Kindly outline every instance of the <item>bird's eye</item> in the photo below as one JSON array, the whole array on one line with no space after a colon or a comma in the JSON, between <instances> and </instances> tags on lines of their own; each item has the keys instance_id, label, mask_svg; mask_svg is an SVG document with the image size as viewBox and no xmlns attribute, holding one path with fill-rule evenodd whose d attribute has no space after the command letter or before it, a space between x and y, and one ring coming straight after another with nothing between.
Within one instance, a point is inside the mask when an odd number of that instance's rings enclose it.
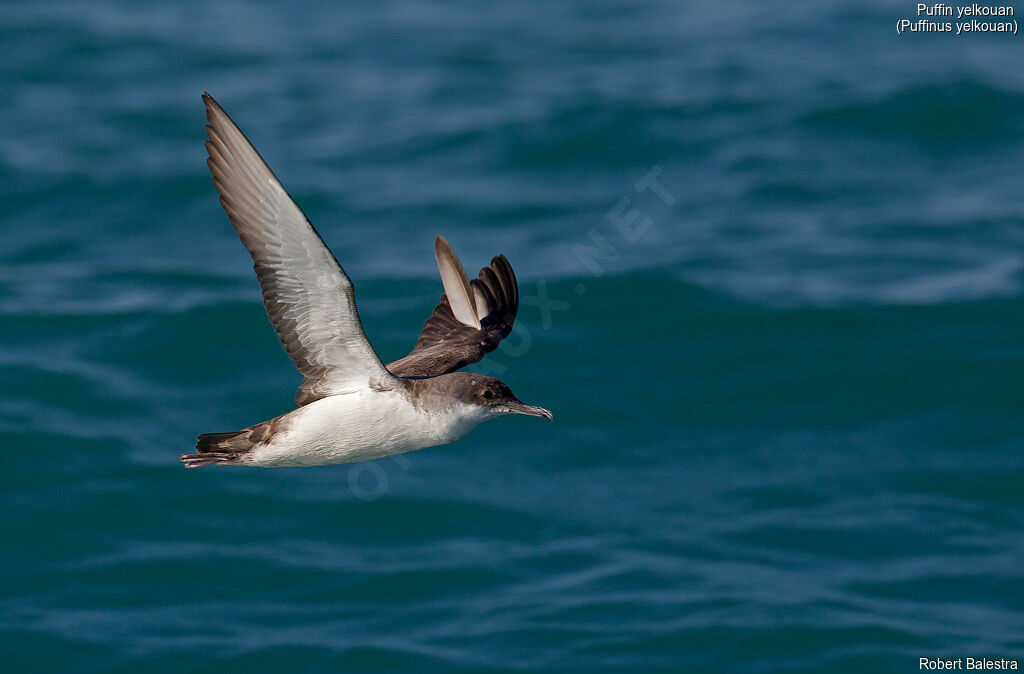
<instances>
[{"instance_id":1,"label":"bird's eye","mask_svg":"<svg viewBox=\"0 0 1024 674\"><path fill-rule=\"evenodd\" d=\"M483 392L483 397L486 399L493 399L495 395L493 391L489 389Z\"/></svg>"}]
</instances>

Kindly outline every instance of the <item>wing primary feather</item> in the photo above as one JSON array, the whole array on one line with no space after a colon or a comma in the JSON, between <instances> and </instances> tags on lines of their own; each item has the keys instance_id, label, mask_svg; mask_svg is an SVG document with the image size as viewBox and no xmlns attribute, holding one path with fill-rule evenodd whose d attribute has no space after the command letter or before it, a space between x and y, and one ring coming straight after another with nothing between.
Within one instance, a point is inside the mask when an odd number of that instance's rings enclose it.
<instances>
[{"instance_id":1,"label":"wing primary feather","mask_svg":"<svg viewBox=\"0 0 1024 674\"><path fill-rule=\"evenodd\" d=\"M478 321L481 321L493 311L494 303L488 297L485 289L478 283L470 282L473 293Z\"/></svg>"},{"instance_id":2,"label":"wing primary feather","mask_svg":"<svg viewBox=\"0 0 1024 674\"><path fill-rule=\"evenodd\" d=\"M491 267L485 267L481 269L478 280L487 290L494 299L500 304L507 304L507 297L495 272Z\"/></svg>"},{"instance_id":3,"label":"wing primary feather","mask_svg":"<svg viewBox=\"0 0 1024 674\"><path fill-rule=\"evenodd\" d=\"M438 236L435 241L435 254L442 281L453 314L457 320L464 324L478 329L481 327L474 296L467 276L455 252L442 236Z\"/></svg>"},{"instance_id":4,"label":"wing primary feather","mask_svg":"<svg viewBox=\"0 0 1024 674\"><path fill-rule=\"evenodd\" d=\"M514 273L504 254L492 259L492 264L496 272L495 275L502 289L505 300L510 304L518 304L518 287L515 281Z\"/></svg>"}]
</instances>

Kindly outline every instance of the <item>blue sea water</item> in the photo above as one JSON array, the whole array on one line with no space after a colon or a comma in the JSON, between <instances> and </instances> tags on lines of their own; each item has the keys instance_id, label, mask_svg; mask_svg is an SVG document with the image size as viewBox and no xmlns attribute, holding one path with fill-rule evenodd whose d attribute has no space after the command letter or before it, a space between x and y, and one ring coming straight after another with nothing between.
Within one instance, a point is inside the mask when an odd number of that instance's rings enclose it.
<instances>
[{"instance_id":1,"label":"blue sea water","mask_svg":"<svg viewBox=\"0 0 1024 674\"><path fill-rule=\"evenodd\" d=\"M0 526L0 652L5 672L156 672L912 672L921 657L1024 657L1024 48L1014 35L895 34L896 20L914 17L916 2L589 1L274 3L6 2L0 3ZM490 422L456 444L365 464L314 469L182 469L177 459L201 432L234 430L289 410L298 377L267 324L249 260L220 209L204 163L202 91L211 91L252 138L354 279L365 329L384 361L404 355L441 291L431 252L434 235L445 234L472 270L504 252L518 271L524 297L518 332L476 369L501 376L522 399L552 408L556 423L517 417Z\"/></svg>"}]
</instances>

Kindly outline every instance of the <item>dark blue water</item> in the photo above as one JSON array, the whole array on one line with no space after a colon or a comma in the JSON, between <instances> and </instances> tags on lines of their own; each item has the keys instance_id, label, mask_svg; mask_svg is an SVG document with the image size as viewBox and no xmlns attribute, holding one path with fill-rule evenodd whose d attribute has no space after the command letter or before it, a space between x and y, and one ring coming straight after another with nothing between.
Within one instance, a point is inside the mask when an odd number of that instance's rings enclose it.
<instances>
[{"instance_id":1,"label":"dark blue water","mask_svg":"<svg viewBox=\"0 0 1024 674\"><path fill-rule=\"evenodd\" d=\"M150 7L119 3L0 3L0 533L0 645L5 671L915 672L920 657L1024 657L1024 49L1013 35L896 35L896 20L914 15L914 2L611 2L215 4L190 1ZM249 134L354 278L366 332L385 361L405 354L441 290L431 252L435 234L447 235L471 269L504 252L521 276L521 332L476 368L502 377L522 399L553 408L557 423L517 417L490 422L456 444L371 463L314 469L182 469L177 459L201 432L237 429L289 410L298 377L266 322L249 260L221 211L204 165L202 91L211 91Z\"/></svg>"}]
</instances>

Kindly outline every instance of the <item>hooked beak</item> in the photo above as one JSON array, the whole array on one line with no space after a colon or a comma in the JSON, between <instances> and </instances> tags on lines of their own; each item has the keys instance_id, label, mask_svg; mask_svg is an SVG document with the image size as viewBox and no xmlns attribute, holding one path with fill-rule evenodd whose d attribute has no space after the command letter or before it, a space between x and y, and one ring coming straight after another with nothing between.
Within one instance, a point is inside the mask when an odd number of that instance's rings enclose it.
<instances>
[{"instance_id":1,"label":"hooked beak","mask_svg":"<svg viewBox=\"0 0 1024 674\"><path fill-rule=\"evenodd\" d=\"M553 415L550 410L542 407L528 405L518 400L511 400L504 404L511 413L540 417L544 417L549 420L553 420Z\"/></svg>"}]
</instances>

